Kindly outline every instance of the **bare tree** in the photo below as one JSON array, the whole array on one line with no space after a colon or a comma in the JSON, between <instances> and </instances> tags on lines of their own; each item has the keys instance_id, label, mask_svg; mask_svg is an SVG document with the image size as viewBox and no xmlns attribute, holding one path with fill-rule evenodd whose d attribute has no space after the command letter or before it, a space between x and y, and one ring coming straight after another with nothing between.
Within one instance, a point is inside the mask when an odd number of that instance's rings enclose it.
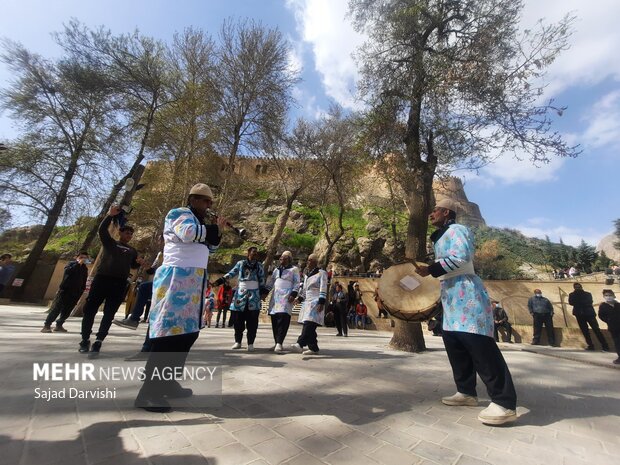
<instances>
[{"instance_id":1,"label":"bare tree","mask_svg":"<svg viewBox=\"0 0 620 465\"><path fill-rule=\"evenodd\" d=\"M251 20L237 21L227 20L221 28L216 77L220 92L219 107L220 115L218 126L220 133L219 152L228 157L228 170L221 191L218 207L228 200L229 185L233 176L236 158L239 153L258 154L262 152L262 142L273 139L282 132L288 110L292 101L291 91L298 78L289 63L289 46L277 29L269 29L262 25Z\"/></svg>"},{"instance_id":2,"label":"bare tree","mask_svg":"<svg viewBox=\"0 0 620 465\"><path fill-rule=\"evenodd\" d=\"M315 186L319 195L319 211L323 220L324 231L323 235L327 243L326 253L323 259L324 267L328 264L332 256L335 245L344 237L346 230L343 222L344 215L357 186L355 180L363 159L358 141L359 135L354 116L345 116L342 109L337 106L332 106L329 110L327 115L316 123L316 132L313 150L317 163L322 167L321 178L315 181Z\"/></svg>"},{"instance_id":3,"label":"bare tree","mask_svg":"<svg viewBox=\"0 0 620 465\"><path fill-rule=\"evenodd\" d=\"M263 263L266 270L270 267L273 260L291 212L295 201L299 199L309 185L315 181L322 167L316 160L313 150L316 143L315 139L316 133L311 123L301 119L297 122L290 135L271 144L267 154L270 165L273 169L275 175L273 183L276 191L282 194L285 204L285 210L279 215L266 248L266 256Z\"/></svg>"},{"instance_id":4,"label":"bare tree","mask_svg":"<svg viewBox=\"0 0 620 465\"><path fill-rule=\"evenodd\" d=\"M137 33L115 36L108 30L102 27L95 30L90 30L74 20L67 25L62 33L56 34L56 40L66 51L77 58L97 62L100 67L106 71L114 90L114 103L116 110L123 114L125 139L130 141L128 145L136 147L136 154L128 171L114 183L82 245L83 250L89 248L96 235L98 226L119 194L127 179L135 177L140 165L144 160L156 113L167 104L166 86L170 78L170 71L164 45L156 40Z\"/></svg>"},{"instance_id":5,"label":"bare tree","mask_svg":"<svg viewBox=\"0 0 620 465\"><path fill-rule=\"evenodd\" d=\"M19 277L24 279L24 285L14 294L14 298L20 298L43 250L68 201L84 192L78 182L83 166L101 153L105 153L105 146L112 143L109 129L114 115L110 110L111 85L109 80L98 64L87 60L79 60L69 57L52 62L33 54L17 43L5 39L2 59L9 67L16 78L9 87L0 93L2 107L10 112L13 118L21 123L24 134L20 141L12 144L12 149L0 152L0 173L1 179L0 194L6 204L25 207L35 216L46 220L40 235L19 273Z\"/></svg>"}]
</instances>

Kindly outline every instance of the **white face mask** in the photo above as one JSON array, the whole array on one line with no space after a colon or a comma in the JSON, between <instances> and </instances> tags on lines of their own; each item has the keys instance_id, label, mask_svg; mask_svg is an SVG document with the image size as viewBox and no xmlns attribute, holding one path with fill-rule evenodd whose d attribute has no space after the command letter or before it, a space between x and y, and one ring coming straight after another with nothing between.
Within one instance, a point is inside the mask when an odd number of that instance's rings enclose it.
<instances>
[{"instance_id":1,"label":"white face mask","mask_svg":"<svg viewBox=\"0 0 620 465\"><path fill-rule=\"evenodd\" d=\"M538 297L542 297L542 294L538 293L536 293L535 296Z\"/></svg>"},{"instance_id":2,"label":"white face mask","mask_svg":"<svg viewBox=\"0 0 620 465\"><path fill-rule=\"evenodd\" d=\"M604 295L604 299L605 301L610 303L615 301L615 296L606 295L605 297Z\"/></svg>"}]
</instances>

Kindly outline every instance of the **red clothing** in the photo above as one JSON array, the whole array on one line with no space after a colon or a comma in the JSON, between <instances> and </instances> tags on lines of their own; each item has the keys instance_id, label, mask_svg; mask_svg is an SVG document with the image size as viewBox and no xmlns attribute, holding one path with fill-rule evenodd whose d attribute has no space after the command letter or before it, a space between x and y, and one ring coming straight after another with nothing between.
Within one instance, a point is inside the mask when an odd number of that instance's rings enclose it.
<instances>
[{"instance_id":1,"label":"red clothing","mask_svg":"<svg viewBox=\"0 0 620 465\"><path fill-rule=\"evenodd\" d=\"M359 315L367 315L367 308L365 304L357 304L356 309L356 314Z\"/></svg>"},{"instance_id":2,"label":"red clothing","mask_svg":"<svg viewBox=\"0 0 620 465\"><path fill-rule=\"evenodd\" d=\"M228 309L232 301L233 295L233 291L232 287L225 288L227 287L223 285L219 288L217 295L217 302L216 304L218 309Z\"/></svg>"}]
</instances>

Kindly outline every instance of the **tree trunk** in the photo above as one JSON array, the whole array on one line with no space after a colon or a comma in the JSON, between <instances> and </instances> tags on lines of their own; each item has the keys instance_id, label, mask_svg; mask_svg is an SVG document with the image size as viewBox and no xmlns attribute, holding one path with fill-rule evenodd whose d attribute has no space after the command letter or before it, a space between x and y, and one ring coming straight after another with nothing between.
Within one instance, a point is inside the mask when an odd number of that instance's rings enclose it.
<instances>
[{"instance_id":1,"label":"tree trunk","mask_svg":"<svg viewBox=\"0 0 620 465\"><path fill-rule=\"evenodd\" d=\"M71 184L76 171L79 158L81 154L81 148L78 148L72 155L69 165L65 173L64 178L53 205L50 210L43 228L34 246L16 277L24 280L22 286L15 289L12 294L12 300L17 301L23 301L26 288L29 280L56 225L67 198L69 188Z\"/></svg>"},{"instance_id":2,"label":"tree trunk","mask_svg":"<svg viewBox=\"0 0 620 465\"><path fill-rule=\"evenodd\" d=\"M127 179L134 177L137 170L144 158L144 152L153 122L157 103L155 98L151 105L147 119L144 133L141 142L140 148L136 158L132 166L129 171L119 182L115 184L103 205L101 210L83 242L79 250L88 250L97 234L98 227L105 217L109 209L114 202L118 194L124 185Z\"/></svg>"},{"instance_id":3,"label":"tree trunk","mask_svg":"<svg viewBox=\"0 0 620 465\"><path fill-rule=\"evenodd\" d=\"M285 210L279 217L273 230L271 238L267 247L267 253L263 265L264 269L268 270L273 260L282 235L285 228L292 209L293 202L295 199L291 197L287 201Z\"/></svg>"},{"instance_id":4,"label":"tree trunk","mask_svg":"<svg viewBox=\"0 0 620 465\"><path fill-rule=\"evenodd\" d=\"M125 193L121 203L125 205L129 206L133 197L136 188L144 171L144 165L138 165L135 169L133 174L134 184L134 188L130 191ZM83 311L89 291L85 291L81 296L78 302L72 311L71 316L76 317L83 317ZM88 279L89 283L90 283L96 274L99 266L102 252L101 248L90 271ZM114 237L118 237L118 226L114 221L110 226L110 234ZM96 228L99 229L99 223Z\"/></svg>"},{"instance_id":5,"label":"tree trunk","mask_svg":"<svg viewBox=\"0 0 620 465\"><path fill-rule=\"evenodd\" d=\"M426 350L425 340L424 339L421 323L406 322L406 321L395 319L395 326L392 339L389 344L391 348L409 352L422 352Z\"/></svg>"},{"instance_id":6,"label":"tree trunk","mask_svg":"<svg viewBox=\"0 0 620 465\"><path fill-rule=\"evenodd\" d=\"M229 154L228 162L229 164L227 173L221 190L217 207L219 211L226 200L228 193L228 188L231 180L234 174L234 165L240 143L241 135L240 137L241 123L235 129L234 140L233 145Z\"/></svg>"}]
</instances>

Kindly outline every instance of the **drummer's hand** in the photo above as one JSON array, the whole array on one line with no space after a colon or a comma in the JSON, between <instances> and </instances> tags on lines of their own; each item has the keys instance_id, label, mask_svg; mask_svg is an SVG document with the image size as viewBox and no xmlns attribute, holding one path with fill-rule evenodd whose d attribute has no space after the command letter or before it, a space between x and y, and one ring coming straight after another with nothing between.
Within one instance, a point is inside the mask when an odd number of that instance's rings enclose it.
<instances>
[{"instance_id":1,"label":"drummer's hand","mask_svg":"<svg viewBox=\"0 0 620 465\"><path fill-rule=\"evenodd\" d=\"M430 275L430 273L427 265L423 265L421 266L414 262L414 266L416 269L416 271L420 276L425 277Z\"/></svg>"},{"instance_id":2,"label":"drummer's hand","mask_svg":"<svg viewBox=\"0 0 620 465\"><path fill-rule=\"evenodd\" d=\"M288 302L291 303L295 302L296 298L294 296L290 295L288 297Z\"/></svg>"},{"instance_id":3,"label":"drummer's hand","mask_svg":"<svg viewBox=\"0 0 620 465\"><path fill-rule=\"evenodd\" d=\"M318 304L317 307L317 312L319 313L323 312L324 308L324 304Z\"/></svg>"}]
</instances>

